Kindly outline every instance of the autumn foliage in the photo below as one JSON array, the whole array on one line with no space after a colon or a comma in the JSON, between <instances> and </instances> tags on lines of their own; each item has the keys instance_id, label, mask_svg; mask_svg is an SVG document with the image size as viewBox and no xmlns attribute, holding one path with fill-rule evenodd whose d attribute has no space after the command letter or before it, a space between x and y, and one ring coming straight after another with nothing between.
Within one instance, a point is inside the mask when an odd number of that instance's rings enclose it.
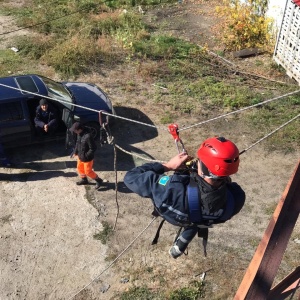
<instances>
[{"instance_id":1,"label":"autumn foliage","mask_svg":"<svg viewBox=\"0 0 300 300\"><path fill-rule=\"evenodd\" d=\"M273 20L265 14L269 5L267 0L247 0L243 1L237 0L223 0L221 5L217 6L216 9L217 14L221 17L222 21L219 29L222 28L219 32L221 38L228 50L239 50L245 48L257 47L266 51L271 51L274 49L275 37L273 26Z\"/></svg>"}]
</instances>

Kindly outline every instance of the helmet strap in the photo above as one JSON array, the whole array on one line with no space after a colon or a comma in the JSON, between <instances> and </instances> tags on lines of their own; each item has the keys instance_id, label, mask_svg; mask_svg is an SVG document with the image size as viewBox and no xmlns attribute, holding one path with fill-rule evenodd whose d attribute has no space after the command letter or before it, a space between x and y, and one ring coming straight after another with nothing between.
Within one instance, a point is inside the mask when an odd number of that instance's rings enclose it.
<instances>
[{"instance_id":1,"label":"helmet strap","mask_svg":"<svg viewBox=\"0 0 300 300\"><path fill-rule=\"evenodd\" d=\"M201 160L199 160L200 166L201 177L206 178L211 178L211 174L210 176L211 173L206 166Z\"/></svg>"},{"instance_id":2,"label":"helmet strap","mask_svg":"<svg viewBox=\"0 0 300 300\"><path fill-rule=\"evenodd\" d=\"M203 178L208 178L218 181L222 180L228 177L226 176L217 176L210 172L210 171L204 163L199 159L200 165L200 174L201 172L200 176Z\"/></svg>"}]
</instances>

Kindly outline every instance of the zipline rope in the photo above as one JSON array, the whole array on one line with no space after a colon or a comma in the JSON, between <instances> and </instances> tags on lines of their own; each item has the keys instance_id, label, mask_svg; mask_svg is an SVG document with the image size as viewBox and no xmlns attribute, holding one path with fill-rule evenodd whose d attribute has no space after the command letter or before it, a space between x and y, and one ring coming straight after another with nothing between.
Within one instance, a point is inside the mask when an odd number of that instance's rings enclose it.
<instances>
[{"instance_id":1,"label":"zipline rope","mask_svg":"<svg viewBox=\"0 0 300 300\"><path fill-rule=\"evenodd\" d=\"M296 90L296 91L291 92L274 98L268 99L262 102L249 106L245 107L241 109L224 114L204 121L188 126L178 130L179 131L183 131L200 125L205 124L212 121L223 118L227 116L242 112L243 111L254 108L255 107L260 106L273 101L290 96L296 94L300 92L300 90ZM93 109L83 106L54 98L47 96L45 96L32 92L13 87L3 84L0 83L0 86L3 86L12 89L27 93L62 103L63 103L76 107L82 108L99 113L99 111L94 109ZM105 111L101 112L105 115L125 120L131 122L150 127L163 130L168 131L168 129L164 127L160 127L155 125L150 124L127 118L108 113L108 112Z\"/></svg>"},{"instance_id":2,"label":"zipline rope","mask_svg":"<svg viewBox=\"0 0 300 300\"><path fill-rule=\"evenodd\" d=\"M285 82L274 80L259 74L251 73L243 71L241 71L241 68L232 62L225 58L212 51L206 49L207 53L223 61L227 64L236 69L235 73L241 73L239 74L249 75L255 77L260 78L273 82L286 85L288 84ZM201 49L205 49L205 48L199 45L196 45Z\"/></svg>"},{"instance_id":3,"label":"zipline rope","mask_svg":"<svg viewBox=\"0 0 300 300\"><path fill-rule=\"evenodd\" d=\"M291 92L274 98L270 99L264 101L247 107L234 111L228 113L212 118L208 120L203 121L199 123L179 129L179 131L183 131L200 125L225 117L231 115L242 112L243 111L259 106L260 106L267 103L283 98L296 94L300 92L300 90L296 90L298 91Z\"/></svg>"},{"instance_id":4,"label":"zipline rope","mask_svg":"<svg viewBox=\"0 0 300 300\"><path fill-rule=\"evenodd\" d=\"M178 130L178 132L193 128L194 127L202 125L215 120L223 118L227 116L235 114L273 101L290 96L296 94L300 92L300 89L292 92L274 98L268 99L262 102L234 111L203 121L183 128ZM81 108L95 112L99 113L98 110L93 109L83 106L54 98L47 96L45 96L32 92L13 87L0 83L0 86L4 86L4 87L35 95L41 97L58 102L67 104L72 106ZM106 115L142 125L158 129L162 129L168 132L168 128L160 127L142 122L127 118L119 116L103 111L102 113ZM254 143L246 149L245 149L239 154L242 154L273 134L293 121L299 117L299 115L287 122L281 125L276 129ZM120 146L116 145L117 148L126 153L130 155L135 156L144 160L161 162L163 161L158 161L154 159L148 159L144 157L137 154L133 154L127 151Z\"/></svg>"},{"instance_id":5,"label":"zipline rope","mask_svg":"<svg viewBox=\"0 0 300 300\"><path fill-rule=\"evenodd\" d=\"M68 298L69 300L72 299L82 291L92 284L95 280L96 280L105 272L121 257L132 245L150 226L154 221L157 217L154 217L146 227L130 242L127 246L112 262L97 276L93 279L85 286L75 294L69 298Z\"/></svg>"},{"instance_id":6,"label":"zipline rope","mask_svg":"<svg viewBox=\"0 0 300 300\"><path fill-rule=\"evenodd\" d=\"M117 174L118 176L117 167L117 155L116 146L114 143L113 147L114 151L114 163L115 181L115 199L116 203L117 211L115 219L115 224L114 222L113 230L117 229L116 228L118 218L119 214L119 210L118 195L118 179Z\"/></svg>"},{"instance_id":7,"label":"zipline rope","mask_svg":"<svg viewBox=\"0 0 300 300\"><path fill-rule=\"evenodd\" d=\"M240 112L244 111L251 108L258 106L286 97L293 95L300 92L300 90L299 90L277 97L273 98L251 106L243 108L239 110L225 114L187 127L180 130L186 130L217 119ZM102 272L79 291L70 298L68 299L72 299L78 294L89 286L96 280L114 264L131 246L149 227L153 222L156 218L155 216L143 231L138 234L131 242ZM5 87L17 90L35 95L55 101L82 108L99 113L99 111L86 107L65 101L57 99L20 89L5 85L0 83L0 85ZM240 154L245 152L271 135L296 119L300 116L299 114L287 122L283 124L258 141L242 151ZM143 125L149 126L154 128L158 128L156 126L126 118L117 116L103 111L103 114ZM115 144L113 149L117 148L126 153L132 156L133 154L127 151L121 147ZM157 161L152 159L148 159L140 155L134 154L134 156L146 160L153 161ZM114 149L115 153L115 159L114 164L116 167L116 152ZM116 185L116 194L117 192L117 183ZM115 227L117 220L116 216ZM117 181L117 174L115 180ZM163 129L167 130L166 128ZM118 208L118 201L117 206Z\"/></svg>"},{"instance_id":8,"label":"zipline rope","mask_svg":"<svg viewBox=\"0 0 300 300\"><path fill-rule=\"evenodd\" d=\"M271 132L269 133L265 136L257 141L247 148L243 150L239 153L240 155L247 151L259 143L273 134L279 130L286 126L293 121L300 117L300 114L298 114L298 115L294 117L285 123L281 125L277 128Z\"/></svg>"},{"instance_id":9,"label":"zipline rope","mask_svg":"<svg viewBox=\"0 0 300 300\"><path fill-rule=\"evenodd\" d=\"M144 230L137 236L132 241L116 258L113 262L106 267L100 274L91 281L79 291L68 300L75 298L74 297L89 286L96 280L114 264L131 246L149 227L157 217L154 217ZM298 114L298 115L291 119L274 130L247 148L240 152L240 154L242 154L274 133L290 123L296 119L300 116L300 114ZM125 150L121 147L115 144L114 145L115 157L114 161L115 171L116 169L116 153L115 149L117 148L124 152L128 154L133 155L133 154ZM134 155L142 159L152 161L154 160L150 160L138 155ZM116 195L117 193L117 174L116 176ZM116 219L114 227L115 228L117 221L117 216ZM119 211L119 207L117 202L118 213ZM116 198L117 200L117 195Z\"/></svg>"},{"instance_id":10,"label":"zipline rope","mask_svg":"<svg viewBox=\"0 0 300 300\"><path fill-rule=\"evenodd\" d=\"M68 102L68 101L59 100L55 98L49 97L51 96L46 96L36 93L18 88L13 87L0 83L0 86L16 90L30 94L43 98L66 104L76 107L82 108L87 110L99 113L100 111L91 108L76 104ZM167 131L167 129L163 127L156 126L151 124L149 124L135 120L111 114L105 111L102 112L102 113L108 116L121 119L135 123L146 126L158 129L162 129Z\"/></svg>"},{"instance_id":11,"label":"zipline rope","mask_svg":"<svg viewBox=\"0 0 300 300\"><path fill-rule=\"evenodd\" d=\"M243 150L239 153L240 155L244 153L259 143L266 139L270 136L298 118L300 117L300 114L298 114L298 115L294 117L269 133L254 143L250 145L250 146ZM118 145L116 145L114 146L123 152L132 156L145 160L145 161L156 162L164 163L164 161L160 161L158 160L145 158L144 156L141 156L135 153L130 152L126 150Z\"/></svg>"},{"instance_id":12,"label":"zipline rope","mask_svg":"<svg viewBox=\"0 0 300 300\"><path fill-rule=\"evenodd\" d=\"M153 162L158 162L163 163L166 161L161 161L154 159L150 159L143 156L139 155L135 153L134 154L128 151L116 144L115 143L115 147L122 151L123 152L132 156L134 156L138 158L142 159L146 161Z\"/></svg>"},{"instance_id":13,"label":"zipline rope","mask_svg":"<svg viewBox=\"0 0 300 300\"><path fill-rule=\"evenodd\" d=\"M243 108L239 110L224 114L196 124L185 127L177 131L183 131L218 119L256 107L279 99L293 95L300 92L299 90L275 98L264 101L254 105ZM89 286L96 280L114 264L132 245L150 226L154 221L158 217L154 217L148 225L137 235L117 257L96 277L80 290L69 299L72 299ZM273 134L298 118L300 114L297 115L271 132L239 153L242 154ZM116 202L117 200L117 181L116 158L116 148L130 155L135 156L144 160L152 161L156 161L158 160L148 159L144 157L127 151L118 145L114 144L114 151L115 155L114 162L114 168L116 176L115 178L116 182ZM25 29L34 27L40 25L72 15L77 13L81 11L77 11L54 19L53 19L35 24L8 32L0 33L2 35L8 34ZM156 126L127 118L114 115L103 111L103 114L128 121L147 126L154 128L160 128ZM60 100L46 96L42 96L43 98L47 98L51 100L82 108L99 113L99 111L65 101ZM16 88L0 84L3 86L33 94L38 96L42 95L26 91ZM236 66L223 58L221 58L226 62L234 66ZM220 57L212 52L209 53L218 57ZM116 218L114 229L117 221L117 216ZM119 211L118 203L117 201L118 213ZM257 76L259 75L253 74L249 74L252 75ZM166 127L162 129L167 130Z\"/></svg>"},{"instance_id":14,"label":"zipline rope","mask_svg":"<svg viewBox=\"0 0 300 300\"><path fill-rule=\"evenodd\" d=\"M85 10L80 10L76 11L59 17L48 20L31 25L19 28L11 31L0 33L0 36L3 35L9 34L15 32L30 28L31 28L48 23L49 23L56 20L73 15L81 12Z\"/></svg>"}]
</instances>

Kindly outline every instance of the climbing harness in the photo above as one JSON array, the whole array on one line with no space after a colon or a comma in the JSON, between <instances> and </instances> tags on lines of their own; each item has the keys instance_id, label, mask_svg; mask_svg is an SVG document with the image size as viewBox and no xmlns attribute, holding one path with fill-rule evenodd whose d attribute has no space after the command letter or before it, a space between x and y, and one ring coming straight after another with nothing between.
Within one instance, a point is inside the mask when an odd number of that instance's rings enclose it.
<instances>
[{"instance_id":1,"label":"climbing harness","mask_svg":"<svg viewBox=\"0 0 300 300\"><path fill-rule=\"evenodd\" d=\"M168 127L169 134L170 132L172 136L173 136L178 153L185 153L186 151L184 147L184 145L182 141L179 137L179 132L178 125L176 124L170 124ZM151 244L152 245L157 244L159 238L160 232L161 229L165 221L165 219L163 218L159 225L154 238ZM160 216L162 217L156 209L154 206L154 209L151 215L157 217ZM181 231L183 227L180 227L177 233L176 237L174 241L175 242L179 236ZM182 148L180 151L178 144L179 143L180 143Z\"/></svg>"},{"instance_id":2,"label":"climbing harness","mask_svg":"<svg viewBox=\"0 0 300 300\"><path fill-rule=\"evenodd\" d=\"M215 219L217 223L222 223L230 219L234 212L234 199L231 191L227 189L226 203L225 207L220 216L212 218L208 216L203 215L203 209L201 206L201 197L198 185L195 178L195 174L197 173L197 165L198 159L192 159L186 163L187 170L190 175L190 181L187 187L187 202L189 213L189 219L191 223L198 227L198 237L202 239L202 243L205 257L207 255L208 229L213 227L214 221ZM177 124L171 124L168 128L173 137L175 141L178 152L180 153L178 143L179 141L182 146L183 151L185 152L183 143L179 137L179 129ZM152 242L152 245L157 244L159 238L160 232L165 220L160 214L155 207L152 215L156 217L160 216L164 219L160 223L155 236ZM179 229L174 242L175 243L184 227L182 225Z\"/></svg>"},{"instance_id":3,"label":"climbing harness","mask_svg":"<svg viewBox=\"0 0 300 300\"><path fill-rule=\"evenodd\" d=\"M200 203L198 195L198 187L196 182L192 177L188 186L187 193L189 212L190 221L193 223L199 223L202 218ZM169 131L173 136L178 153L185 153L186 151L184 145L182 141L179 137L179 129L177 124L170 124L168 127ZM207 256L206 248L208 237L208 228L213 226L199 225L198 230L198 237L202 237L203 239L204 255ZM159 237L161 229L165 221L164 217L159 225L154 238L151 244L153 245L157 244ZM187 167L190 172L197 170L197 161L195 159L188 162ZM184 227L182 225L177 232L174 242L175 243L180 235L181 232ZM155 217L161 216L162 217L155 207L151 215ZM178 144L179 142L182 148L180 151ZM189 252L186 250L185 256Z\"/></svg>"}]
</instances>

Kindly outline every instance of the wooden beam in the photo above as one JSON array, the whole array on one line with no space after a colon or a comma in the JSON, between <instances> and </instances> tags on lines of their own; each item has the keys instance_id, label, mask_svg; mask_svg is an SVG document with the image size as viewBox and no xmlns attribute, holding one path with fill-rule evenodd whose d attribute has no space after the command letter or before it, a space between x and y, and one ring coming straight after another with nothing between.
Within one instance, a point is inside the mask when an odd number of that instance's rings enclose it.
<instances>
[{"instance_id":1,"label":"wooden beam","mask_svg":"<svg viewBox=\"0 0 300 300\"><path fill-rule=\"evenodd\" d=\"M299 215L300 207L300 161L299 161L290 180L289 181L283 194L277 206L268 226L258 247L250 263L239 288L233 300L266 300L269 293L281 261L294 227Z\"/></svg>"},{"instance_id":2,"label":"wooden beam","mask_svg":"<svg viewBox=\"0 0 300 300\"><path fill-rule=\"evenodd\" d=\"M299 266L291 273L278 284L274 287L271 290L267 298L267 300L282 300L286 299L296 293L297 289L300 290L300 266ZM299 296L300 298L300 293Z\"/></svg>"}]
</instances>

